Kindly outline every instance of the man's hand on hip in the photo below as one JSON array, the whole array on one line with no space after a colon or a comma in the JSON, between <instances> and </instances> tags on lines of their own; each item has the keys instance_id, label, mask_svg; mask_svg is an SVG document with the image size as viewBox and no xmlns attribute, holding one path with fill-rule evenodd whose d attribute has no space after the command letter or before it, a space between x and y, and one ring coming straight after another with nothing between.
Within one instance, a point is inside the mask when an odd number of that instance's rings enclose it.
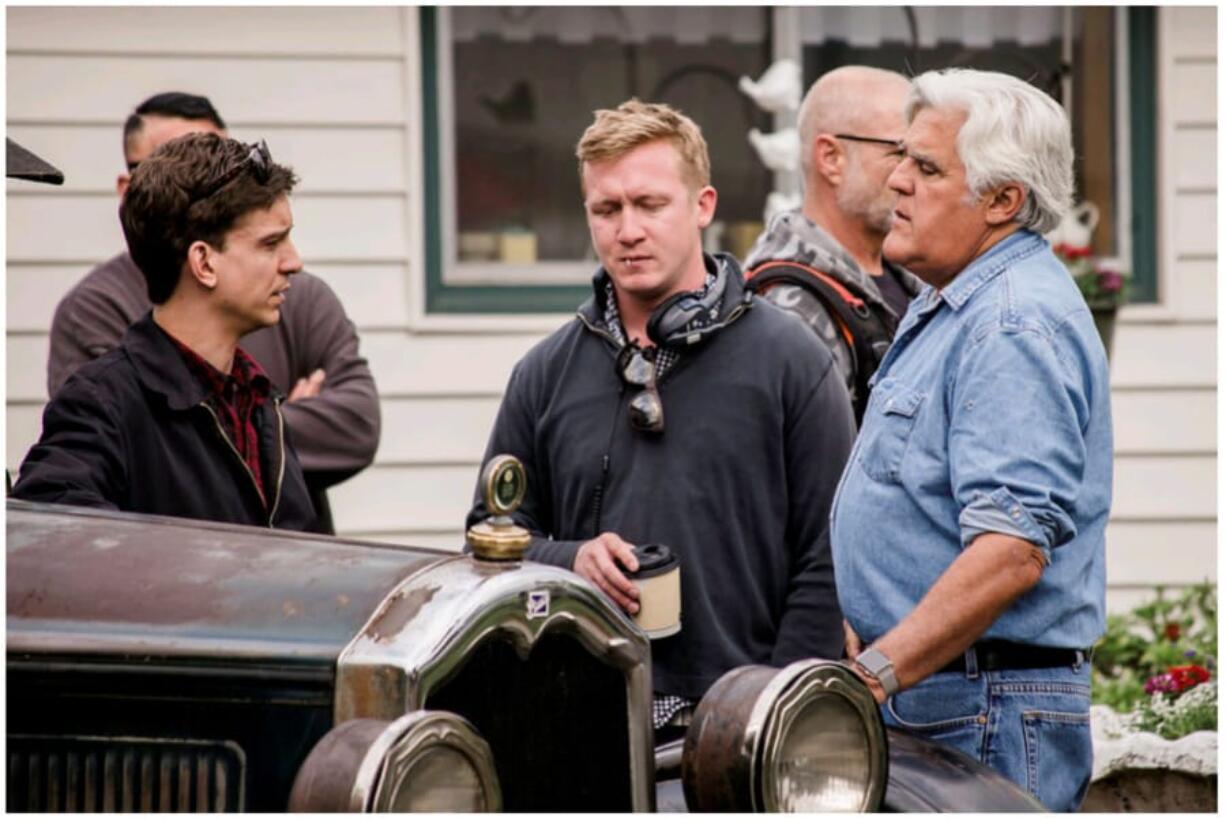
<instances>
[{"instance_id":1,"label":"man's hand on hip","mask_svg":"<svg viewBox=\"0 0 1226 820\"><path fill-rule=\"evenodd\" d=\"M846 656L853 661L863 650L863 646L861 641L854 629L845 618L843 624L845 644L845 650Z\"/></svg>"},{"instance_id":2,"label":"man's hand on hip","mask_svg":"<svg viewBox=\"0 0 1226 820\"><path fill-rule=\"evenodd\" d=\"M626 578L618 564L632 572L638 570L638 562L633 553L633 547L615 533L605 532L580 546L574 561L573 571L596 585L620 607L631 615L637 613L639 592L637 586Z\"/></svg>"}]
</instances>

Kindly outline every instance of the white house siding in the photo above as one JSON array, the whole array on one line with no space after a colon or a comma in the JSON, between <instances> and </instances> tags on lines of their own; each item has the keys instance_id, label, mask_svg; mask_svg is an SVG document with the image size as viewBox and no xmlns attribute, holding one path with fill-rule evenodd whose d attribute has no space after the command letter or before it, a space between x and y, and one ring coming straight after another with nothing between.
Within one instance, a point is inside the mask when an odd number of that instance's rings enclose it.
<instances>
[{"instance_id":1,"label":"white house siding","mask_svg":"<svg viewBox=\"0 0 1226 820\"><path fill-rule=\"evenodd\" d=\"M1119 610L1146 596L1154 584L1181 585L1216 578L1217 536L1216 360L1217 340L1217 213L1216 8L1164 8L1158 12L1158 231L1159 305L1126 308L1118 326L1112 366L1116 443L1115 500L1108 536L1109 607Z\"/></svg>"},{"instance_id":2,"label":"white house siding","mask_svg":"<svg viewBox=\"0 0 1226 820\"><path fill-rule=\"evenodd\" d=\"M7 424L5 465L14 472L39 431L45 388L47 332L56 302L89 268L123 248L113 180L121 168L120 135L123 119L136 103L153 93L175 88L209 95L238 139L266 138L277 159L293 165L303 180L294 197L295 237L308 268L331 283L357 325L381 394L385 430L375 466L333 492L336 523L343 533L456 547L484 441L511 365L548 325L528 320L531 332L492 333L488 321L460 322L458 330L423 330L421 277L410 261L420 257L416 179L420 179L417 11L398 8L9 8L7 15L7 134L60 166L68 179L62 189L18 181L7 183ZM501 324L524 327L522 318Z\"/></svg>"},{"instance_id":3,"label":"white house siding","mask_svg":"<svg viewBox=\"0 0 1226 820\"><path fill-rule=\"evenodd\" d=\"M347 534L417 544L457 547L484 443L511 366L536 340L567 317L444 317L423 315L421 192L419 53L415 10L395 8L12 8L8 9L8 134L58 164L68 177L63 189L8 182L7 309L7 468L14 470L38 433L45 392L46 333L55 303L86 269L122 248L112 181L120 166L119 134L124 114L150 93L175 88L209 95L240 139L267 138L275 156L294 165L303 179L294 201L297 241L309 268L332 283L358 326L382 396L384 434L374 466L331 492L338 529ZM1108 535L1110 604L1118 609L1154 583L1182 584L1216 576L1216 212L1215 9L1160 10L1160 306L1129 308L1117 333L1112 381L1117 437L1116 505Z\"/></svg>"}]
</instances>

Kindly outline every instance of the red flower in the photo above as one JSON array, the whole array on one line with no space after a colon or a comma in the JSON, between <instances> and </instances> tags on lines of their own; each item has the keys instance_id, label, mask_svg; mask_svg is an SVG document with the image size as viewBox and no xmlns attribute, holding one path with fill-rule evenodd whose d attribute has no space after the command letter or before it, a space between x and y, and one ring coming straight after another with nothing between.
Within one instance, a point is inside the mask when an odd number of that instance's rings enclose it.
<instances>
[{"instance_id":1,"label":"red flower","mask_svg":"<svg viewBox=\"0 0 1226 820\"><path fill-rule=\"evenodd\" d=\"M1170 622L1165 625L1164 633L1167 639L1172 642L1177 641L1181 634L1181 629L1179 624L1174 622Z\"/></svg>"},{"instance_id":2,"label":"red flower","mask_svg":"<svg viewBox=\"0 0 1226 820\"><path fill-rule=\"evenodd\" d=\"M1211 674L1204 667L1193 664L1191 665L1170 667L1168 671L1172 678L1179 692L1184 691L1209 680Z\"/></svg>"},{"instance_id":3,"label":"red flower","mask_svg":"<svg viewBox=\"0 0 1226 820\"><path fill-rule=\"evenodd\" d=\"M1070 259L1075 259L1083 257L1088 257L1092 255L1092 249L1088 246L1073 246L1066 243L1058 243L1052 248L1057 255Z\"/></svg>"}]
</instances>

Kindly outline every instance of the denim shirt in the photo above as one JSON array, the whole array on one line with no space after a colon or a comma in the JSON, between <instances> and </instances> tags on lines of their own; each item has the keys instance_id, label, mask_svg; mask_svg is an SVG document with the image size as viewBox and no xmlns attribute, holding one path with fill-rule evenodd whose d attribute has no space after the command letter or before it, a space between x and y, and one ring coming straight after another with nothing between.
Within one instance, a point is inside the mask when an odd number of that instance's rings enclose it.
<instances>
[{"instance_id":1,"label":"denim shirt","mask_svg":"<svg viewBox=\"0 0 1226 820\"><path fill-rule=\"evenodd\" d=\"M913 300L877 373L861 431L842 477L830 517L837 592L845 616L865 641L875 640L906 616L964 549L979 535L991 531L1015 536L1039 546L1047 562L1038 584L1018 599L981 637L1056 647L1089 647L1104 631L1105 585L1105 532L1111 499L1113 446L1107 359L1090 313L1069 274L1040 235L1022 229L974 260L940 292L927 285Z\"/></svg>"}]
</instances>

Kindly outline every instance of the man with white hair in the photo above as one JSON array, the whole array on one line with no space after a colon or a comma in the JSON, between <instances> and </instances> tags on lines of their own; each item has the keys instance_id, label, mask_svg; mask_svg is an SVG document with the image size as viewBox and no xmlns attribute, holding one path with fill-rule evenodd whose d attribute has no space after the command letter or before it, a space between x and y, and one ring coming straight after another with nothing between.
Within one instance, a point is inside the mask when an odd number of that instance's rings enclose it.
<instances>
[{"instance_id":1,"label":"man with white hair","mask_svg":"<svg viewBox=\"0 0 1226 820\"><path fill-rule=\"evenodd\" d=\"M953 69L917 76L906 103L905 157L888 180L899 197L883 252L926 282L876 374L861 432L840 484L831 522L837 589L847 624L847 651L880 703L886 720L960 749L1002 772L1054 810L1075 810L1084 796L1091 772L1089 649L1103 632L1105 599L1104 536L1111 498L1112 438L1107 360L1090 314L1069 275L1041 235L1056 225L1072 197L1072 146L1068 119L1055 100L1018 79L995 73Z\"/></svg>"},{"instance_id":2,"label":"man with white hair","mask_svg":"<svg viewBox=\"0 0 1226 820\"><path fill-rule=\"evenodd\" d=\"M798 116L804 195L802 208L777 215L755 245L746 260L748 284L770 301L798 315L830 349L852 399L856 420L861 419L868 394L867 383L888 347L900 319L921 283L912 275L882 257L881 246L889 230L895 195L885 182L902 157L899 143L906 127L902 112L910 83L899 73L863 66L844 66L825 73L809 88Z\"/></svg>"}]
</instances>

